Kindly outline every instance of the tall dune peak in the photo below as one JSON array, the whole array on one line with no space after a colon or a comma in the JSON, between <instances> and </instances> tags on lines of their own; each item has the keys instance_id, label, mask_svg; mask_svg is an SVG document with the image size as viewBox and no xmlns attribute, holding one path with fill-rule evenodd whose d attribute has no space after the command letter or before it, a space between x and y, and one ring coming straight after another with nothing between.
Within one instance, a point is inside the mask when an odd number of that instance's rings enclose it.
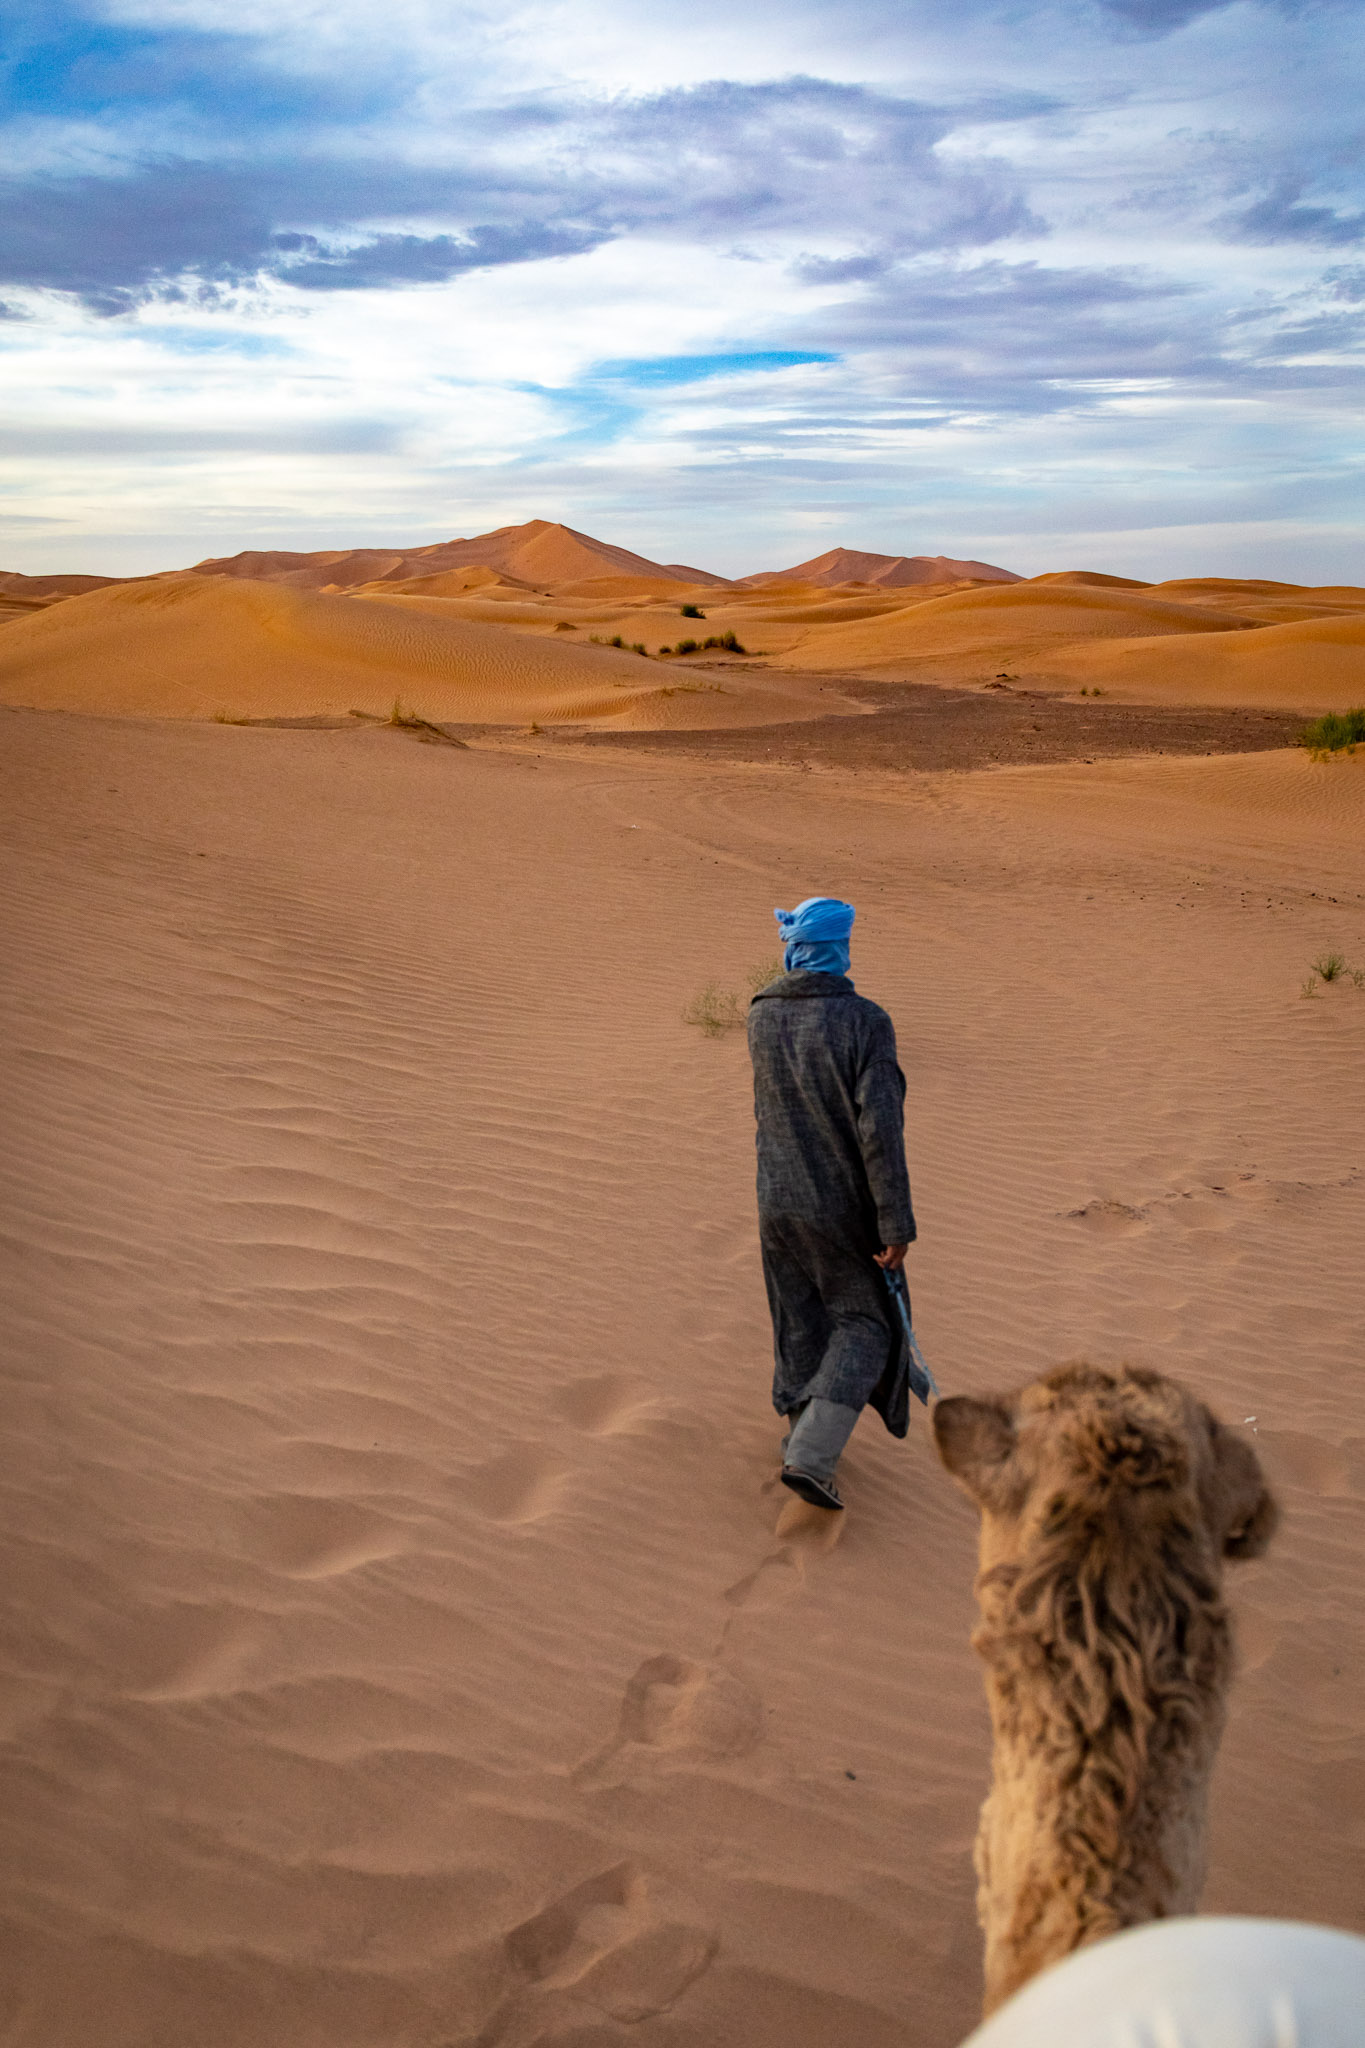
<instances>
[{"instance_id":1,"label":"tall dune peak","mask_svg":"<svg viewBox=\"0 0 1365 2048\"><path fill-rule=\"evenodd\" d=\"M624 574L678 581L678 570L555 521L537 519L475 536L413 547L336 549L305 552L247 550L230 557L207 559L195 565L192 573L278 582L306 588L350 589L362 584L393 583L479 566L541 588L592 577ZM687 569L688 582L723 586L727 580L703 570Z\"/></svg>"},{"instance_id":2,"label":"tall dune peak","mask_svg":"<svg viewBox=\"0 0 1365 2048\"><path fill-rule=\"evenodd\" d=\"M1025 580L1005 568L974 560L962 560L941 556L891 556L839 547L788 569L753 574L741 580L753 588L772 583L800 583L830 588L844 583L862 583L888 588L964 581L1010 583Z\"/></svg>"}]
</instances>

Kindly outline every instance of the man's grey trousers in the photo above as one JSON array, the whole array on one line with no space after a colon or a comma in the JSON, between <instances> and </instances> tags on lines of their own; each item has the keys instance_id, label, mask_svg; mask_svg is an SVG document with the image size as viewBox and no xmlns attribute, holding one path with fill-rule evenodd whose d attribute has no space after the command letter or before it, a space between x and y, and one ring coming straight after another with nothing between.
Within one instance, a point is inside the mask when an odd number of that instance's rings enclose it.
<instances>
[{"instance_id":1,"label":"man's grey trousers","mask_svg":"<svg viewBox=\"0 0 1365 2048\"><path fill-rule=\"evenodd\" d=\"M858 1420L859 1409L815 1396L787 1417L791 1429L783 1444L784 1467L800 1470L822 1480L832 1479L840 1457Z\"/></svg>"}]
</instances>

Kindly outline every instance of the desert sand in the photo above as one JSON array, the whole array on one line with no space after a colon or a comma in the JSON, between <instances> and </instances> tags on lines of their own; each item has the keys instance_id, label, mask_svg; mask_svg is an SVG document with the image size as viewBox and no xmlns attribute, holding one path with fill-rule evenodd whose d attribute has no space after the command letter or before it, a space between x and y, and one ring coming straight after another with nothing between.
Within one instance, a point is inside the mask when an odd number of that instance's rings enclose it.
<instances>
[{"instance_id":1,"label":"desert sand","mask_svg":"<svg viewBox=\"0 0 1365 2048\"><path fill-rule=\"evenodd\" d=\"M753 1201L750 1080L740 1037L703 1038L680 1014L704 983L733 988L774 952L772 905L829 890L858 904L854 976L897 1020L920 1235L909 1264L921 1341L946 1391L1011 1387L1072 1356L1158 1365L1250 1432L1286 1510L1276 1547L1232 1585L1243 1665L1216 1774L1209 1908L1365 1926L1365 1630L1359 1588L1365 1501L1359 1254L1365 1218L1365 994L1348 977L1299 993L1325 949L1365 967L1365 757L1315 763L1299 750L904 776L575 751L509 729L458 752L375 726L299 731L212 724L223 651L144 640L145 685L109 636L85 652L86 710L0 710L8 1076L0 1147L11 1445L5 1480L11 1586L0 1671L8 1767L4 2024L24 2047L557 2048L951 2048L973 2025L982 1985L969 1850L991 1751L972 1631L975 1516L934 1459L919 1410L905 1445L865 1419L845 1461L846 1518L782 1507ZM318 648L316 614L262 609L261 594L350 608L327 654L360 681L404 599L316 598L247 579L254 654L241 702L272 701ZM557 643L484 626L517 659L470 667L518 718L628 661L589 649L568 683ZM4 628L6 691L73 688L30 652L112 598L95 592ZM424 610L403 658L433 679ZM1205 650L1221 638L1204 624L1151 644Z\"/></svg>"},{"instance_id":2,"label":"desert sand","mask_svg":"<svg viewBox=\"0 0 1365 2048\"><path fill-rule=\"evenodd\" d=\"M410 550L247 551L148 579L0 575L0 704L128 715L243 718L340 716L387 711L395 698L432 721L676 729L730 728L863 712L873 703L857 682L985 689L1003 684L1055 697L1108 696L1133 705L1319 713L1365 702L1365 589L1198 577L1155 584L1079 569L1026 578L986 563L937 556L895 557L838 548L797 567L729 581L684 565L664 564L550 521Z\"/></svg>"},{"instance_id":3,"label":"desert sand","mask_svg":"<svg viewBox=\"0 0 1365 2048\"><path fill-rule=\"evenodd\" d=\"M183 575L112 587L55 605L6 628L0 644L0 700L36 708L203 719L387 713L397 698L429 719L522 724L537 720L649 725L751 723L819 716L828 701L817 693L777 689L760 676L724 683L715 677L663 670L626 651L513 637L489 623L486 605L473 617L458 614L446 599L424 597L359 599L261 581Z\"/></svg>"}]
</instances>

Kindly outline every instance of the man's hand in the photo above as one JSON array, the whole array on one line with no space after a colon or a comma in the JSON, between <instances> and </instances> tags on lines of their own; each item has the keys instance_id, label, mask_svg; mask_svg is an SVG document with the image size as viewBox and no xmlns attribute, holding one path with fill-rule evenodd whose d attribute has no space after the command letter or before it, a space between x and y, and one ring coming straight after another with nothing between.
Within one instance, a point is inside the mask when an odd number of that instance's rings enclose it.
<instances>
[{"instance_id":1,"label":"man's hand","mask_svg":"<svg viewBox=\"0 0 1365 2048\"><path fill-rule=\"evenodd\" d=\"M886 1246L875 1257L876 1264L888 1271L897 1271L903 1268L906 1253L908 1249L908 1242Z\"/></svg>"}]
</instances>

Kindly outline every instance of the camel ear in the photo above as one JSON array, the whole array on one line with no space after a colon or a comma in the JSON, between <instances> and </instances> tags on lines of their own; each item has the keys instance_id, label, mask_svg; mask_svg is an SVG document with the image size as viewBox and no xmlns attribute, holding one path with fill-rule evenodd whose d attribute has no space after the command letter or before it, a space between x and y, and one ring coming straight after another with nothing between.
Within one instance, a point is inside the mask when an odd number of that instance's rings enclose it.
<instances>
[{"instance_id":1,"label":"camel ear","mask_svg":"<svg viewBox=\"0 0 1365 2048\"><path fill-rule=\"evenodd\" d=\"M1277 1504L1266 1485L1258 1457L1244 1439L1216 1423L1213 1442L1217 1517L1225 1557L1248 1560L1264 1554L1280 1518Z\"/></svg>"},{"instance_id":2,"label":"camel ear","mask_svg":"<svg viewBox=\"0 0 1365 2048\"><path fill-rule=\"evenodd\" d=\"M940 1457L947 1470L982 1507L996 1508L1003 1504L1003 1469L1015 1447L1015 1429L1010 1411L1001 1401L981 1401L967 1397L951 1397L939 1400L933 1409L933 1430Z\"/></svg>"}]
</instances>

